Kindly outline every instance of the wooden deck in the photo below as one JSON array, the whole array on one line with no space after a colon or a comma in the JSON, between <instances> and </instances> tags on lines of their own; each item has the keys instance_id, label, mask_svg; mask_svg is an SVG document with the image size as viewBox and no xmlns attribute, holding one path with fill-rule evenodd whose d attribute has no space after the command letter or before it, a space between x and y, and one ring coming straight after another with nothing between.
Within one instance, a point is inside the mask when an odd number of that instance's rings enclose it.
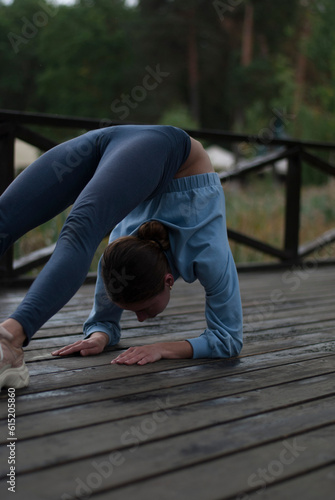
<instances>
[{"instance_id":1,"label":"wooden deck","mask_svg":"<svg viewBox=\"0 0 335 500\"><path fill-rule=\"evenodd\" d=\"M110 366L110 361L121 349L158 340L175 340L199 335L205 327L203 292L198 284L176 283L170 305L160 317L140 324L132 313L124 313L122 341L116 349L98 356L83 358L74 356L63 359L50 357L50 351L80 338L82 325L91 307L94 286L84 285L70 303L39 332L26 350L26 357L31 375L31 383L27 389L16 391L16 492L13 498L28 500L66 500L82 497L98 500L153 500L284 499L335 499L335 312L334 301L335 267L315 267L297 270L240 273L240 280L245 322L245 344L240 358L228 360L197 360L163 361L142 367ZM0 450L1 498L11 498L7 490L8 456L7 391L1 393L1 445ZM0 290L2 319L20 300L26 290Z\"/></svg>"}]
</instances>

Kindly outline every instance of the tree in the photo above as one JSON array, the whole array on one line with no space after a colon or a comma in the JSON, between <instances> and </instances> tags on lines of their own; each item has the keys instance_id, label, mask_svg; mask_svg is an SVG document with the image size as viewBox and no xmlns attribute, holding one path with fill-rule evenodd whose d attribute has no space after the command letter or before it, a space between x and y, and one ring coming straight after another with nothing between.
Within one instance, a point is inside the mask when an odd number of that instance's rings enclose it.
<instances>
[{"instance_id":1,"label":"tree","mask_svg":"<svg viewBox=\"0 0 335 500\"><path fill-rule=\"evenodd\" d=\"M38 9L35 0L15 0L12 5L6 5L0 4L0 43L1 65L4 70L0 83L0 103L1 107L23 110L33 106L36 89L36 79L37 75L41 70L39 63L37 51L40 32L42 28L51 16L51 11L43 0L39 1Z\"/></svg>"},{"instance_id":2,"label":"tree","mask_svg":"<svg viewBox=\"0 0 335 500\"><path fill-rule=\"evenodd\" d=\"M48 111L80 116L107 117L111 114L111 105L113 101L125 87L128 75L132 62L132 51L126 28L131 13L124 8L123 2L116 0L107 2L102 0L95 0L94 4L83 1L78 5L70 7L60 7L57 17L41 34L41 42L39 46L39 59L43 67L43 71L38 78L37 96L43 104L43 108Z\"/></svg>"},{"instance_id":3,"label":"tree","mask_svg":"<svg viewBox=\"0 0 335 500\"><path fill-rule=\"evenodd\" d=\"M334 112L335 38L333 27L335 5L332 0L282 0L278 3L261 0L140 0L137 8L128 8L124 0L79 0L72 6L55 6L51 0L15 0L8 6L0 1L0 54L3 70L0 82L0 106L13 109L90 116L108 120L135 122L159 122L167 116L188 116L197 127L228 129L256 134L270 122L273 108L296 118L288 123L285 132L307 138L332 139L335 126Z\"/></svg>"},{"instance_id":4,"label":"tree","mask_svg":"<svg viewBox=\"0 0 335 500\"><path fill-rule=\"evenodd\" d=\"M145 32L141 38L141 58L158 61L171 73L165 89L161 89L160 101L165 109L175 105L187 103L192 118L201 126L208 126L224 128L228 123L228 115L224 89L226 58L228 50L225 33L222 31L218 16L212 3L202 0L186 0L182 2L175 0L139 0L139 10L141 23L145 28Z\"/></svg>"}]
</instances>

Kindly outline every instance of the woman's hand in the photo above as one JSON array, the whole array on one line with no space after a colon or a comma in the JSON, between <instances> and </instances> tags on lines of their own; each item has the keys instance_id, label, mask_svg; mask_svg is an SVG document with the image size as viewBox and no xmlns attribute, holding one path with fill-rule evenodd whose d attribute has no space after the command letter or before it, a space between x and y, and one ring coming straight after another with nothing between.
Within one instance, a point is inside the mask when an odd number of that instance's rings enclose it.
<instances>
[{"instance_id":1,"label":"woman's hand","mask_svg":"<svg viewBox=\"0 0 335 500\"><path fill-rule=\"evenodd\" d=\"M94 332L89 338L82 340L76 342L53 352L51 354L55 356L63 356L72 354L79 351L82 356L95 355L101 353L109 342L109 339L106 333L102 332Z\"/></svg>"},{"instance_id":2,"label":"woman's hand","mask_svg":"<svg viewBox=\"0 0 335 500\"><path fill-rule=\"evenodd\" d=\"M160 344L154 344L152 345L143 346L137 347L131 347L125 352L121 354L110 363L115 364L124 364L128 365L135 364L143 365L148 363L152 363L161 359L162 359L162 355L158 346Z\"/></svg>"},{"instance_id":3,"label":"woman's hand","mask_svg":"<svg viewBox=\"0 0 335 500\"><path fill-rule=\"evenodd\" d=\"M143 365L155 362L161 359L180 359L191 358L193 354L193 350L191 344L186 341L179 341L181 342L158 343L136 347L131 347L114 359L111 363L114 364L123 364L130 365L134 364Z\"/></svg>"}]
</instances>

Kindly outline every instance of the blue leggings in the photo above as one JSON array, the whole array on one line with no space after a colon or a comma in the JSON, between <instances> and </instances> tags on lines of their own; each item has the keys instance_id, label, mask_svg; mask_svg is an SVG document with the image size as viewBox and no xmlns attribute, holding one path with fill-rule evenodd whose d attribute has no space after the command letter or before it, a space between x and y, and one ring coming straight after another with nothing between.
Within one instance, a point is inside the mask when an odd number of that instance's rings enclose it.
<instances>
[{"instance_id":1,"label":"blue leggings","mask_svg":"<svg viewBox=\"0 0 335 500\"><path fill-rule=\"evenodd\" d=\"M167 126L132 126L124 125L89 132L55 147L44 154L21 173L0 197L0 256L4 253L15 241L28 231L54 217L68 207L73 206L60 234L53 254L30 288L23 301L11 316L22 325L27 338L26 345L37 330L69 301L83 283L98 245L108 232L140 203L159 194L170 181L188 156L190 149L190 138L183 130Z\"/></svg>"}]
</instances>

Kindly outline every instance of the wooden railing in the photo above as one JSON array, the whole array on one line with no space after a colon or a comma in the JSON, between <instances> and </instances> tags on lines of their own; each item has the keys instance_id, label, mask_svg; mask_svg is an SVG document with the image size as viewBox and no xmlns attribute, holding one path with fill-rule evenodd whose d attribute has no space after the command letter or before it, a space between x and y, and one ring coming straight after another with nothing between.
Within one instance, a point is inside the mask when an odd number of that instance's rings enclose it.
<instances>
[{"instance_id":1,"label":"wooden railing","mask_svg":"<svg viewBox=\"0 0 335 500\"><path fill-rule=\"evenodd\" d=\"M302 182L302 161L331 176L335 176L335 167L310 151L335 151L335 144L326 143L273 138L270 144L274 151L243 164L238 164L234 170L219 174L223 184L231 179L240 179L254 172L258 172L280 160L288 159L288 168L286 176L286 182L285 231L284 248L280 249L261 241L236 231L228 228L228 235L230 239L276 258L283 265L299 264L310 254L335 241L335 229L327 232L314 241L304 245L299 246L300 210L300 198ZM67 128L77 130L90 130L106 126L113 126L119 124L115 122L106 123L96 119L76 118L63 116L0 110L0 194L4 191L14 178L14 145L16 137L41 150L46 151L55 146L56 142L30 129L29 126L56 127ZM13 278L21 275L34 268L45 263L52 253L54 245L14 261L13 248L9 249L5 255L0 259L0 278ZM213 130L186 130L190 135L195 138L218 144L229 144L246 142L250 144L262 144L262 139L257 136L245 135Z\"/></svg>"}]
</instances>

